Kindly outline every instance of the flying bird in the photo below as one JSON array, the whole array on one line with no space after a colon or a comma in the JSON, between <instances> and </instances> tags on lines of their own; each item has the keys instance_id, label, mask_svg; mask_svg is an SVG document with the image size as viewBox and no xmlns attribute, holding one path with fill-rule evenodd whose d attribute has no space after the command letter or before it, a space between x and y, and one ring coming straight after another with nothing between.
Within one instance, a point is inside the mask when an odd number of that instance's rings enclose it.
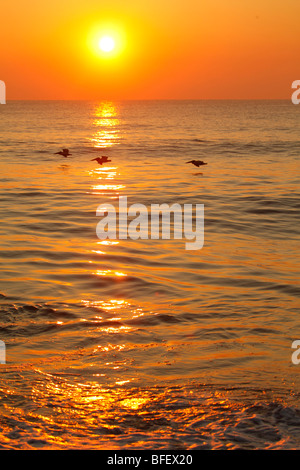
<instances>
[{"instance_id":1,"label":"flying bird","mask_svg":"<svg viewBox=\"0 0 300 470\"><path fill-rule=\"evenodd\" d=\"M107 156L101 156L101 158L99 157L93 159L90 161L97 161L101 166L103 163L110 162L112 161L110 160L109 160Z\"/></svg>"},{"instance_id":2,"label":"flying bird","mask_svg":"<svg viewBox=\"0 0 300 470\"><path fill-rule=\"evenodd\" d=\"M196 166L198 167L202 165L207 165L207 163L199 160L200 161L193 160L185 163L191 163Z\"/></svg>"},{"instance_id":3,"label":"flying bird","mask_svg":"<svg viewBox=\"0 0 300 470\"><path fill-rule=\"evenodd\" d=\"M69 149L62 149L62 151L54 153L56 154L63 155L61 156L67 157L71 155L73 155L69 153Z\"/></svg>"}]
</instances>

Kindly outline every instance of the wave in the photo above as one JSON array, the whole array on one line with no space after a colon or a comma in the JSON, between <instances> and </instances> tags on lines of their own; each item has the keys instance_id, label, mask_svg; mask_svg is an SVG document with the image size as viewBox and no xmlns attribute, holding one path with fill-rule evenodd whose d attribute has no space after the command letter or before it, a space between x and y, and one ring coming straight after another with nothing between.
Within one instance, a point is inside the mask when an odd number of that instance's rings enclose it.
<instances>
[{"instance_id":1,"label":"wave","mask_svg":"<svg viewBox=\"0 0 300 470\"><path fill-rule=\"evenodd\" d=\"M294 449L299 448L300 438L300 410L295 406L281 403L275 399L267 402L263 397L273 393L265 389L253 389L247 386L228 388L200 383L188 384L182 386L166 383L157 386L153 385L146 388L122 386L104 387L91 384L77 386L72 374L49 374L37 369L22 372L23 394L18 389L19 378L17 371L8 373L10 383L14 377L16 387L9 390L1 383L1 389L8 406L1 411L1 449L136 449L160 449L213 450ZM31 382L34 393L30 392L29 382ZM64 414L67 403L68 418ZM67 424L71 416L72 428ZM252 402L254 396L262 397ZM14 414L9 413L13 406ZM24 402L27 408L22 409ZM294 429L291 435L289 429Z\"/></svg>"}]
</instances>

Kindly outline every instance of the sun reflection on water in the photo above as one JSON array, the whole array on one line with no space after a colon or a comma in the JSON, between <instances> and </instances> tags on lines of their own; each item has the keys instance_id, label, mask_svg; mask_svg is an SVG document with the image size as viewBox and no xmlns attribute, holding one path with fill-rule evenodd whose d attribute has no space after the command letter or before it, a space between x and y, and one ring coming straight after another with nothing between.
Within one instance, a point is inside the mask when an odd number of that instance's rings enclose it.
<instances>
[{"instance_id":1,"label":"sun reflection on water","mask_svg":"<svg viewBox=\"0 0 300 470\"><path fill-rule=\"evenodd\" d=\"M101 240L103 241L97 242L97 244L106 245L115 245L119 244L119 241L105 240Z\"/></svg>"},{"instance_id":2,"label":"sun reflection on water","mask_svg":"<svg viewBox=\"0 0 300 470\"><path fill-rule=\"evenodd\" d=\"M122 300L114 299L104 301L97 301L81 300L81 302L85 307L97 309L101 312L113 315L111 318L107 318L106 321L122 321L124 318L129 319L135 319L144 316L145 314L144 310L140 306L136 306L132 304L128 301L123 299ZM96 316L93 318L97 321L104 317Z\"/></svg>"},{"instance_id":3,"label":"sun reflection on water","mask_svg":"<svg viewBox=\"0 0 300 470\"><path fill-rule=\"evenodd\" d=\"M102 185L97 184L99 185L93 185L90 194L100 195L109 196L110 199L115 199L119 197L119 192L117 191L124 188L127 186L120 184L100 184Z\"/></svg>"},{"instance_id":4,"label":"sun reflection on water","mask_svg":"<svg viewBox=\"0 0 300 470\"><path fill-rule=\"evenodd\" d=\"M109 166L111 167L105 166L107 167L96 168L88 172L89 175L94 177L98 177L98 179L114 179L117 174L117 167L115 166Z\"/></svg>"},{"instance_id":5,"label":"sun reflection on water","mask_svg":"<svg viewBox=\"0 0 300 470\"><path fill-rule=\"evenodd\" d=\"M101 102L97 107L95 111L93 123L97 130L93 136L90 140L95 148L104 148L111 147L119 143L120 135L118 129L119 121L117 108L115 104L111 102Z\"/></svg>"},{"instance_id":6,"label":"sun reflection on water","mask_svg":"<svg viewBox=\"0 0 300 470\"><path fill-rule=\"evenodd\" d=\"M93 273L99 276L113 276L124 277L128 275L122 272L115 271L109 270L97 270L97 271Z\"/></svg>"}]
</instances>

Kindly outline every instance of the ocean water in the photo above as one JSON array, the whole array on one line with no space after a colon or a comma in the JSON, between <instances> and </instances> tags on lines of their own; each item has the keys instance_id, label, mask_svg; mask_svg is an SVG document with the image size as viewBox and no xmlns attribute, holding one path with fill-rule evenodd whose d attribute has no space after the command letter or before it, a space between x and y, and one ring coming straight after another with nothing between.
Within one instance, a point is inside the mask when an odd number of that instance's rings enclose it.
<instances>
[{"instance_id":1,"label":"ocean water","mask_svg":"<svg viewBox=\"0 0 300 470\"><path fill-rule=\"evenodd\" d=\"M292 342L300 338L299 306L300 108L287 101L248 101L28 102L15 101L0 107L1 258L0 339L6 344L6 364L0 364L0 446L6 449L300 449L300 367L292 363ZM118 205L119 197L128 197L128 204L204 204L204 247L199 250L185 250L185 240L100 240L96 235L97 207L102 204ZM112 161L101 166L91 159L106 154ZM194 159L204 160L208 164L198 168L185 162ZM72 154L68 159L54 153L68 147Z\"/></svg>"}]
</instances>

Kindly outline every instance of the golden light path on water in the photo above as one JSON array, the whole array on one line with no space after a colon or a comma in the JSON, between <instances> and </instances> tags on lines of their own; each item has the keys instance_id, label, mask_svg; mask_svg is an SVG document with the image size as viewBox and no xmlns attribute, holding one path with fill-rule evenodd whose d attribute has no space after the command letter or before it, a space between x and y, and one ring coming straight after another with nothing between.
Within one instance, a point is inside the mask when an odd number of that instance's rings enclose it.
<instances>
[{"instance_id":1,"label":"golden light path on water","mask_svg":"<svg viewBox=\"0 0 300 470\"><path fill-rule=\"evenodd\" d=\"M112 147L118 143L120 137L118 129L119 121L117 118L117 109L115 104L111 102L103 102L97 107L94 115L94 119L93 124L97 129L97 130L91 139L90 139L94 146L94 147L99 149Z\"/></svg>"}]
</instances>

